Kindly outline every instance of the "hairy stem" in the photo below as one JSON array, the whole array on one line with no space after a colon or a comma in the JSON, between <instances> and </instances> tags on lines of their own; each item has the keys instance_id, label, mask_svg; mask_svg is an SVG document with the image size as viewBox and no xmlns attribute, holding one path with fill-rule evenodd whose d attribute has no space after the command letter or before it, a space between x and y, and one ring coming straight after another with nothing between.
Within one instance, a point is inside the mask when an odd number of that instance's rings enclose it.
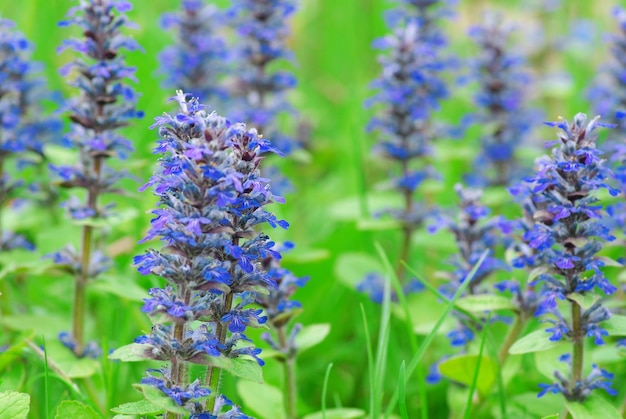
<instances>
[{"instance_id":1,"label":"hairy stem","mask_svg":"<svg viewBox=\"0 0 626 419\"><path fill-rule=\"evenodd\" d=\"M93 227L86 224L83 228L81 255L81 269L76 278L74 298L73 327L73 335L76 345L74 351L76 355L82 355L84 348L84 332L86 297L86 289L90 274L90 267L92 251L93 237ZM97 212L98 185L89 189L88 193L87 206ZM96 181L99 185L102 166L102 157L94 157L93 161L94 165L93 169Z\"/></svg>"},{"instance_id":2,"label":"hairy stem","mask_svg":"<svg viewBox=\"0 0 626 419\"><path fill-rule=\"evenodd\" d=\"M570 390L571 394L574 394L574 390L577 383L582 380L583 361L584 349L583 344L584 346L583 338L584 334L582 328L581 310L579 305L575 302L571 301L571 305L573 342L573 350L572 371L570 385Z\"/></svg>"},{"instance_id":3,"label":"hairy stem","mask_svg":"<svg viewBox=\"0 0 626 419\"><path fill-rule=\"evenodd\" d=\"M290 349L287 340L284 326L282 326L277 328L277 332L280 348L284 352L286 357L283 362L284 366L285 384L286 388L285 395L285 404L286 414L288 419L297 419L297 387L295 371L295 354Z\"/></svg>"},{"instance_id":4,"label":"hairy stem","mask_svg":"<svg viewBox=\"0 0 626 419\"><path fill-rule=\"evenodd\" d=\"M212 397L207 400L206 411L211 412L213 411L218 391L221 373L221 369L214 366L208 366L205 379L205 383L210 389L214 393L215 397ZM216 335L220 344L224 344L226 340L227 330L227 326L220 321L217 321L216 331ZM233 293L228 293L225 298L224 312L226 313L230 311L232 307L233 297Z\"/></svg>"},{"instance_id":5,"label":"hairy stem","mask_svg":"<svg viewBox=\"0 0 626 419\"><path fill-rule=\"evenodd\" d=\"M512 328L508 334L499 352L498 357L500 364L500 368L503 368L505 362L508 357L510 348L513 344L518 338L520 334L523 330L526 323L523 313L519 313L516 317Z\"/></svg>"},{"instance_id":6,"label":"hairy stem","mask_svg":"<svg viewBox=\"0 0 626 419\"><path fill-rule=\"evenodd\" d=\"M85 307L86 287L89 276L89 269L93 230L92 226L86 226L83 228L81 258L81 270L76 278L73 309L73 337L76 343L74 352L78 355L82 354L84 347L84 333L85 311Z\"/></svg>"}]
</instances>

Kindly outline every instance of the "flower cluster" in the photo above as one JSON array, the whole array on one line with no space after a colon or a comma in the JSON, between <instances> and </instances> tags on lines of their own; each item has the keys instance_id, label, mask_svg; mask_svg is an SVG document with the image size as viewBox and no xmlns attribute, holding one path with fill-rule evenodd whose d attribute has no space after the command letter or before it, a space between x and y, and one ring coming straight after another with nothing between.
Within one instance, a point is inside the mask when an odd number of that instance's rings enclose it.
<instances>
[{"instance_id":1,"label":"flower cluster","mask_svg":"<svg viewBox=\"0 0 626 419\"><path fill-rule=\"evenodd\" d=\"M460 211L456 217L452 217L444 213L437 214L433 224L429 225L428 232L434 233L441 229L446 229L454 235L459 253L453 258L452 263L455 269L451 274L451 281L440 289L446 297L452 297L461 283L466 278L485 250L492 250L483 262L477 271L468 287L468 294L480 294L480 285L496 271L508 270L508 265L494 254L493 250L499 247L507 247L510 240L506 236L512 232L513 223L500 216L490 216L490 209L481 203L482 191L478 189L466 188L457 183L455 190L460 199L459 207Z\"/></svg>"},{"instance_id":2,"label":"flower cluster","mask_svg":"<svg viewBox=\"0 0 626 419\"><path fill-rule=\"evenodd\" d=\"M279 265L278 261L272 258L268 258L264 260L264 265L269 275L277 285L276 289L270 290L270 294L257 294L256 301L265 311L268 318L268 324L278 329L286 325L289 320L299 313L296 312L302 307L299 301L290 300L294 293L308 282L309 277L297 277L291 271ZM291 250L295 246L290 241L275 249L275 250L282 254ZM281 347L276 342L269 334L265 334L264 339L275 349ZM296 349L293 345L293 338L287 350L292 351ZM283 350L286 348L279 348Z\"/></svg>"},{"instance_id":3,"label":"flower cluster","mask_svg":"<svg viewBox=\"0 0 626 419\"><path fill-rule=\"evenodd\" d=\"M243 355L252 356L261 365L260 350L244 343L249 341L244 332L249 327L258 327L268 321L262 310L249 307L262 295L277 287L274 275L266 264L268 259L280 260L281 256L267 235L256 230L260 224L285 228L289 225L264 209L271 202L284 202L282 198L272 195L267 179L260 176L259 165L265 154L278 152L267 140L258 135L254 129L247 130L244 124L235 124L215 114L208 114L196 98L189 99L179 90L175 99L180 105L179 114L158 116L153 127L158 127L161 140L155 152L162 154L160 169L142 189L152 186L159 201L151 227L144 241L158 237L166 243L162 251L150 250L134 259L142 274L154 273L169 282L164 289L152 288L143 308L156 322L150 334L137 339L146 358L169 362L169 366L146 378L143 382L154 386L196 415L213 413L215 398L209 399L207 406L194 400L216 392L221 369ZM188 363L209 365L205 382L188 381Z\"/></svg>"},{"instance_id":4,"label":"flower cluster","mask_svg":"<svg viewBox=\"0 0 626 419\"><path fill-rule=\"evenodd\" d=\"M74 198L64 204L72 219L104 218L109 214L109 206L101 207L97 201L103 193L121 193L115 184L124 174L109 167L105 162L112 157L122 158L133 149L131 143L117 132L119 128L126 126L131 120L143 116L136 109L137 93L125 83L126 79L134 80L135 69L126 65L120 51L140 49L136 42L122 34L122 29L130 24L124 14L133 8L128 1L98 0L81 0L80 4L69 11L68 20L58 23L63 27L74 25L81 29L85 38L65 40L58 52L70 49L80 55L60 70L62 75L68 77L73 76L71 84L80 91L80 95L68 101L65 108L73 124L66 141L79 152L79 160L75 166L51 166L52 171L61 179L60 186L67 188L78 188L86 191L86 203ZM69 247L63 251L67 259L82 261L76 280L73 335L76 344L72 346L77 355L83 356L84 290L93 270L91 266L93 235L93 229L88 223L83 229L82 247L79 255L70 255L73 251Z\"/></svg>"},{"instance_id":5,"label":"flower cluster","mask_svg":"<svg viewBox=\"0 0 626 419\"><path fill-rule=\"evenodd\" d=\"M60 128L60 121L42 116L41 99L47 96L43 80L35 77L35 73L39 70L38 65L31 60L32 46L24 36L15 29L13 22L0 18L0 210L14 198L23 184L22 180L10 178L9 169L20 170L27 166L42 164L46 159L43 145L53 141ZM2 229L2 223L0 219L0 252L17 248L33 249L33 244L21 235ZM37 189L37 185L29 185L31 192Z\"/></svg>"},{"instance_id":6,"label":"flower cluster","mask_svg":"<svg viewBox=\"0 0 626 419\"><path fill-rule=\"evenodd\" d=\"M439 20L448 18L453 14L449 8L456 0L396 0L401 6L391 10L386 14L387 22L389 27L393 27L404 19L408 17L418 22L420 26L421 38L422 39L432 45L443 46L447 45L447 40L439 24Z\"/></svg>"},{"instance_id":7,"label":"flower cluster","mask_svg":"<svg viewBox=\"0 0 626 419\"><path fill-rule=\"evenodd\" d=\"M385 211L402 223L403 243L398 264L397 275L403 281L404 272L400 261L408 259L410 252L410 238L413 232L422 225L426 214L424 207L414 200L414 194L421 184L434 174L427 162L432 150L431 143L438 134L431 123L432 114L439 108L441 100L449 94L440 73L447 67L447 62L441 58L441 49L446 41L434 26L435 18L439 16L439 1L405 1L406 5L388 14L388 24L394 31L374 42L374 47L386 52L378 58L382 66L382 74L371 84L378 92L366 102L366 107L375 106L381 109L380 114L371 119L367 130L379 132L382 138L375 150L395 162L400 174L390 182L403 196L404 206L399 209L390 209ZM383 279L378 273L372 273L367 276L358 289L369 294L374 301L381 300ZM404 291L419 290L419 286L409 283Z\"/></svg>"},{"instance_id":8,"label":"flower cluster","mask_svg":"<svg viewBox=\"0 0 626 419\"><path fill-rule=\"evenodd\" d=\"M534 284L542 284L536 316L540 316L551 326L546 329L552 341L569 340L573 345L570 377L566 378L561 374L557 375L557 384L543 389L558 390L569 400L583 400L593 388L603 387L597 383L608 376L603 373L583 380L582 373L584 337L591 337L596 345L604 344L604 337L609 334L602 328L601 323L610 317L610 312L599 302L599 297L611 295L617 289L605 278L602 269L609 259L598 256L603 241L613 240L608 227L602 222L603 210L596 196L599 190L608 190L613 196L620 192L607 184L611 174L601 157L602 152L596 148L597 128L606 126L596 117L588 121L586 115L577 113L572 124L564 120L547 124L560 128L558 146L553 149L551 159L538 159L536 176L525 180L526 187L531 189L534 202L542 204L533 215L534 225L524 234L524 239L535 252L526 256L526 260L540 270ZM594 288L600 292L594 304L585 304L581 297L594 293ZM569 307L569 313L565 313L565 307Z\"/></svg>"},{"instance_id":9,"label":"flower cluster","mask_svg":"<svg viewBox=\"0 0 626 419\"><path fill-rule=\"evenodd\" d=\"M288 154L299 146L296 140L280 132L275 125L277 116L286 112L291 114L295 112L285 97L286 92L296 86L296 79L292 73L284 70L272 70L276 63L282 60L291 60L293 54L286 48L286 39L289 34L289 18L296 10L294 0L234 0L229 12L237 29L239 44L235 46L235 71L237 78L233 94L235 98L231 113L233 119L244 121L249 125L256 128L260 134L270 137L277 148Z\"/></svg>"},{"instance_id":10,"label":"flower cluster","mask_svg":"<svg viewBox=\"0 0 626 419\"><path fill-rule=\"evenodd\" d=\"M181 5L181 10L175 13L165 13L160 21L163 29L168 30L175 29L177 38L175 44L164 49L159 56L161 74L166 75L164 85L169 88L179 88L198 97L203 101L212 101L223 97L227 94L217 86L216 75L224 71L223 64L227 57L225 41L216 33L215 29L223 20L216 6L207 4L202 0L182 0Z\"/></svg>"},{"instance_id":11,"label":"flower cluster","mask_svg":"<svg viewBox=\"0 0 626 419\"><path fill-rule=\"evenodd\" d=\"M457 183L455 189L460 199L460 210L455 218L443 213L438 214L435 218L435 222L429 226L429 232L433 233L441 229L446 229L454 235L459 253L453 257L452 264L455 269L450 275L449 281L440 287L440 291L447 299L452 297L486 250L490 251L476 272L468 286L467 293L471 295L487 293L491 292L485 287L481 287L485 280L499 271L507 271L509 268L507 264L496 256L496 249L507 247L509 240L508 236L512 228L512 223L499 216L491 216L488 208L481 203L482 191L476 189L466 188ZM478 324L474 324L471 319L459 312L452 312L458 321L457 327L447 334L452 346L464 349L474 338L474 330L480 330L483 326L482 321ZM429 376L429 382L438 382L438 375L432 370Z\"/></svg>"},{"instance_id":12,"label":"flower cluster","mask_svg":"<svg viewBox=\"0 0 626 419\"><path fill-rule=\"evenodd\" d=\"M469 178L470 183L478 185L508 185L512 179L519 178L519 169L514 151L522 144L529 133L534 115L525 108L526 94L530 78L523 68L524 61L522 57L511 52L508 46L514 28L504 22L499 14L486 14L483 25L474 27L470 30L470 35L481 50L473 63L472 78L479 83L479 90L475 97L475 104L480 111L470 118L483 127L483 132L481 150L474 165L477 169Z\"/></svg>"},{"instance_id":13,"label":"flower cluster","mask_svg":"<svg viewBox=\"0 0 626 419\"><path fill-rule=\"evenodd\" d=\"M120 33L122 28L129 25L124 13L131 9L130 3L123 1L97 0L82 0L80 6L71 9L68 15L69 20L60 22L60 26L76 25L82 29L85 39L66 39L58 52L71 49L81 55L61 69L61 75L68 77L74 74L71 84L80 91L80 95L68 101L65 109L73 123L71 132L67 137L68 142L80 152L80 159L76 166L51 166L52 170L61 178L63 187L86 189L89 193L88 202L83 205L84 211L69 211L76 216L91 217L103 215L96 203L97 196L107 192L116 192L115 184L123 174L108 168L104 163L109 157L123 157L132 150L131 142L118 134L116 130L127 125L131 119L143 116L135 108L138 96L131 87L124 83L125 79L135 80L134 75L135 69L126 65L120 51L124 49L132 51L140 48L136 42Z\"/></svg>"},{"instance_id":14,"label":"flower cluster","mask_svg":"<svg viewBox=\"0 0 626 419\"><path fill-rule=\"evenodd\" d=\"M618 32L610 36L612 60L604 69L589 92L589 98L593 103L595 112L600 115L607 116L609 121L617 126L610 134L607 139L609 146L604 148L611 151L611 159L613 163L614 173L622 191L626 191L626 147L622 140L626 132L626 9L617 6L613 12L614 17L618 24ZM622 222L621 227L626 229L626 225Z\"/></svg>"}]
</instances>

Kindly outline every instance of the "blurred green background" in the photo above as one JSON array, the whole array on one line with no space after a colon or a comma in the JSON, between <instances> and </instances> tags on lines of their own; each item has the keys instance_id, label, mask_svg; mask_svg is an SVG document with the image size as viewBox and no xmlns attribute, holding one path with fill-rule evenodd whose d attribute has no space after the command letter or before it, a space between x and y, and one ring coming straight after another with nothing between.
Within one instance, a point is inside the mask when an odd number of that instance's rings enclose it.
<instances>
[{"instance_id":1,"label":"blurred green background","mask_svg":"<svg viewBox=\"0 0 626 419\"><path fill-rule=\"evenodd\" d=\"M380 308L352 289L367 268L379 265L373 244L379 241L392 259L397 256L399 232L383 224L370 222L372 212L397 199L382 187L392 167L370 152L377 138L364 130L371 113L362 102L372 94L368 86L380 71L371 42L386 31L382 13L393 5L383 0L302 0L293 24L293 35L289 41L297 56L292 67L300 83L290 98L312 127L310 152L278 163L296 187L286 204L276 209L292 226L287 232L271 231L276 240L293 240L298 248L284 262L299 275L312 277L308 285L296 295L305 309L298 319L302 324L329 323L333 327L326 341L298 357L299 413L319 411L324 372L329 362L334 364L329 384L327 405L368 408L366 341L360 306L364 306L372 336L377 329ZM541 108L548 121L559 115L570 118L577 112L592 113L584 93L609 52L603 34L616 28L610 16L613 1L564 1L553 11L546 11L540 1L466 0L456 6L456 16L443 24L450 40L450 50L465 63L477 51L465 33L470 26L480 22L484 9L500 10L519 27L515 48L521 53L528 53L535 81L531 89L532 105ZM140 28L128 31L146 51L127 54L129 63L137 67L139 107L147 116L124 132L135 144L136 152L126 165L138 179L124 184L132 193L117 204L129 217L105 232L109 253L115 256L116 267L106 275L134 296L123 299L123 292L93 288L90 294L90 316L93 327L87 335L97 340L105 336L109 347L122 346L150 327L149 319L141 312L141 290L158 284L156 278L142 277L130 266L132 257L146 248L135 244L147 229L154 200L149 194L135 192L148 178L156 162L151 150L158 136L148 129L153 117L174 108L165 101L175 92L162 89L157 74L157 54L174 39L157 26L161 13L178 8L178 1L136 0L129 16ZM36 340L54 340L58 330L69 328L71 277L42 275L27 279L3 296L13 305L13 312L3 314L4 333L11 329ZM18 27L35 44L34 58L42 63L51 88L68 97L76 93L56 71L71 58L69 52L58 55L55 50L73 30L56 26L75 2L67 0L25 0L18 2L0 1L0 16L16 21ZM443 179L427 186L424 198L429 203L450 206L457 200L451 187L470 171L479 132L474 128L461 140L442 139L437 145L436 166ZM454 252L453 238L445 233L432 237L420 231L415 235L411 264L418 273L430 279L445 266L446 256ZM62 220L51 226L42 214L15 218L15 222L35 236L41 255L57 250L67 241L78 243L80 229ZM106 408L139 398L130 385L139 381L146 364L109 364L98 385L107 387ZM19 383L25 391L33 390L33 417L44 417L42 363L32 356L22 367L8 368L0 389ZM399 365L412 356L402 319L396 318L391 331L385 399L396 389ZM436 117L453 125L472 108L473 86L451 86L451 96ZM444 383L427 388L431 417L447 417L451 385ZM431 296L419 295L412 303L414 317L429 324L443 310ZM410 418L419 410L418 379L412 379L406 391ZM503 202L501 190L487 195L488 202L512 216L518 214L514 206ZM437 339L425 359L427 365L449 350L444 336ZM52 380L50 408L69 396L65 385ZM264 369L266 381L280 388L281 375L278 365L270 361ZM551 130L539 127L535 134L537 145L554 137ZM529 161L542 153L541 147L523 149L521 155ZM225 393L240 403L232 380L225 380ZM526 393L536 388L520 382ZM57 158L67 158L60 150Z\"/></svg>"}]
</instances>

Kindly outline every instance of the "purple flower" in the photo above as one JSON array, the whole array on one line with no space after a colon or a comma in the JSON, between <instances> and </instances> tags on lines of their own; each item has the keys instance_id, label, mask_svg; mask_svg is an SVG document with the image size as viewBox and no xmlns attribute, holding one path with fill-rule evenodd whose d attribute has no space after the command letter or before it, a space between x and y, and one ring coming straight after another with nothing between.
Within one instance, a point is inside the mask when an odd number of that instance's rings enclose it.
<instances>
[{"instance_id":1,"label":"purple flower","mask_svg":"<svg viewBox=\"0 0 626 419\"><path fill-rule=\"evenodd\" d=\"M527 219L524 239L535 252L532 264L545 270L534 282L534 286L542 285L541 298L535 315L544 317L553 326L545 330L551 333L550 340L555 341L566 339L576 345L581 345L582 336L593 337L595 345L602 345L608 332L599 325L610 317L609 311L598 302L581 313L576 293L581 297L593 292L596 287L604 295L608 296L617 289L607 281L601 270L605 263L595 255L602 249L604 241L614 240L603 220L604 214L596 196L600 190L612 191L607 181L612 175L599 157L602 153L596 149L597 128L608 126L599 121L599 116L587 121L585 114L577 114L572 123L562 120L547 124L559 128L557 147L553 148L551 158L538 159L536 175L528 178L521 187L516 187L516 192L526 191L523 201ZM570 400L582 401L595 388L603 388L604 384L596 383L595 378L589 378L583 382L572 382L558 373L558 384L544 386L540 396L548 392L561 392ZM557 300L565 301L570 305L575 305L578 310L567 310L568 315L561 315ZM574 373L573 368L579 368L583 361L579 359L570 364L570 377L579 375L580 371Z\"/></svg>"},{"instance_id":2,"label":"purple flower","mask_svg":"<svg viewBox=\"0 0 626 419\"><path fill-rule=\"evenodd\" d=\"M175 31L176 39L175 44L164 49L159 56L160 66L160 73L165 76L164 85L170 88L179 88L198 97L202 100L216 105L225 99L227 92L217 87L217 75L225 70L224 63L228 55L225 42L221 37L217 35L215 29L224 23L224 15L213 5L206 4L200 0L182 0L180 11L173 13L165 13L161 19L161 26L165 29Z\"/></svg>"},{"instance_id":3,"label":"purple flower","mask_svg":"<svg viewBox=\"0 0 626 419\"><path fill-rule=\"evenodd\" d=\"M536 112L529 111L525 105L530 78L524 67L524 59L515 52L515 48L510 48L509 41L514 30L512 25L504 22L501 15L494 13L485 13L483 25L471 28L470 36L480 49L477 57L472 64L472 73L471 78L479 84L479 90L474 100L478 110L472 119L483 127L481 139L482 148L473 166L475 171L467 178L473 186L493 184L500 185L508 185L512 179L520 178L520 169L514 151L524 143L533 125L532 121L537 118Z\"/></svg>"},{"instance_id":4,"label":"purple flower","mask_svg":"<svg viewBox=\"0 0 626 419\"><path fill-rule=\"evenodd\" d=\"M228 14L237 32L237 41L233 48L232 58L236 77L236 87L231 91L230 113L234 119L244 121L250 126L255 128L267 138L272 138L274 144L278 149L287 154L303 145L298 139L292 138L279 130L275 121L279 115L296 116L296 111L287 101L286 92L296 86L296 78L287 70L275 70L274 65L283 61L291 61L293 56L286 43L290 30L289 22L296 9L296 2L292 0L274 0L261 2L254 0L234 0Z\"/></svg>"},{"instance_id":5,"label":"purple flower","mask_svg":"<svg viewBox=\"0 0 626 419\"><path fill-rule=\"evenodd\" d=\"M286 228L287 224L266 210L267 205L281 200L272 194L268 180L261 176L258 167L266 152L272 149L267 140L260 140L255 129L247 130L244 124L235 124L215 114L207 114L203 105L179 91L174 99L181 109L176 115L158 118L156 124L162 139L155 150L161 154L160 167L149 182L159 200L146 240L160 238L165 241L166 251L151 250L133 260L142 274L154 273L168 281L168 287L151 289L143 307L157 322L150 335L140 338L136 342L146 346L145 357L179 364L177 375L163 373L167 381L150 375L143 382L157 387L178 404L188 409L193 418L208 414L198 408L201 404L194 400L208 395L208 389L195 382L190 384L180 381L187 375L180 373L191 363L206 364L208 358L251 356L261 365L260 350L252 346L240 346L240 342L249 339L242 334L248 327L260 327L268 320L261 309L248 307L255 302L257 292L264 295L277 287L276 273L271 271L265 261L269 259L280 260L281 254L267 235L259 231L259 226L264 224ZM228 414L240 413L238 408L232 408Z\"/></svg>"},{"instance_id":6,"label":"purple flower","mask_svg":"<svg viewBox=\"0 0 626 419\"><path fill-rule=\"evenodd\" d=\"M40 65L31 60L32 46L22 33L16 30L13 21L0 18L0 202L0 214L9 208L11 202L15 202L17 195L24 189L37 190L45 195L41 203L48 206L54 204L55 196L47 186L40 187L39 179L31 183L26 183L20 173L9 173L9 167L14 167L19 171L28 166L46 166L47 158L44 152L44 145L57 142L61 125L60 121L46 117L41 104L52 96L46 91L44 79L38 77ZM9 230L3 225L0 231L0 252L21 248L33 251L34 245L22 235Z\"/></svg>"},{"instance_id":7,"label":"purple flower","mask_svg":"<svg viewBox=\"0 0 626 419\"><path fill-rule=\"evenodd\" d=\"M126 83L128 79L135 81L134 68L126 65L122 54L123 50L134 50L140 48L135 42L123 35L122 30L130 25L124 14L132 8L127 1L99 0L81 0L80 4L69 11L66 20L58 25L64 27L73 25L79 28L83 38L64 41L58 52L68 49L78 55L70 64L64 66L60 71L78 91L77 95L63 104L62 110L68 113L72 124L70 133L65 138L67 145L77 150L77 162L71 166L50 166L53 171L62 178L61 187L82 189L85 196L84 204L74 195L64 205L73 220L109 217L111 206L100 206L99 197L106 193L121 193L116 184L126 173L111 169L106 163L112 157L124 158L132 148L130 141L118 134L118 129L125 126L143 114L135 109L137 96ZM103 266L101 252L97 250L92 252L93 242L82 248L83 254L79 255L80 269L75 269L77 296L84 298L85 292L79 292L93 277L103 271L92 266ZM76 341L74 352L79 356L85 349L82 341L84 312L75 315L73 329ZM86 225L82 236L93 241L92 225ZM78 301L76 311L87 304L83 301ZM82 267L85 260L89 262L89 267Z\"/></svg>"}]
</instances>

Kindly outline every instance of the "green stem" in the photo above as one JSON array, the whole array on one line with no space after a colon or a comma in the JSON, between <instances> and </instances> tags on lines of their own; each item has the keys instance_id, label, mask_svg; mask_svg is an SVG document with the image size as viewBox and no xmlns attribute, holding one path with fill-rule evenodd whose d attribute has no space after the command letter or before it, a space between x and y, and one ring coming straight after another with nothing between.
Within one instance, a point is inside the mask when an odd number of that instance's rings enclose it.
<instances>
[{"instance_id":1,"label":"green stem","mask_svg":"<svg viewBox=\"0 0 626 419\"><path fill-rule=\"evenodd\" d=\"M74 301L73 324L73 337L76 343L74 350L75 354L81 355L84 348L84 330L86 298L86 289L90 274L89 273L91 258L93 238L93 227L86 224L83 229L81 256L81 270L76 277ZM87 206L97 212L97 202L102 165L102 157L94 157L93 162L93 169L98 185L89 189L87 199Z\"/></svg>"},{"instance_id":2,"label":"green stem","mask_svg":"<svg viewBox=\"0 0 626 419\"><path fill-rule=\"evenodd\" d=\"M188 383L188 363L179 358L175 355L171 360L171 367L170 376L175 386L185 387ZM183 342L187 328L186 322L176 322L174 326L173 337L177 342ZM191 298L192 291L185 289L180 291L180 293L185 305L189 305ZM166 418L169 419L182 418L182 416L168 411Z\"/></svg>"},{"instance_id":3,"label":"green stem","mask_svg":"<svg viewBox=\"0 0 626 419\"><path fill-rule=\"evenodd\" d=\"M295 354L292 354L289 349L284 326L282 326L277 328L277 332L279 341L280 348L285 352L286 357L283 363L284 364L285 384L286 388L285 395L285 403L286 415L288 419L297 419L297 413L296 407L297 399L297 388L295 372Z\"/></svg>"},{"instance_id":4,"label":"green stem","mask_svg":"<svg viewBox=\"0 0 626 419\"><path fill-rule=\"evenodd\" d=\"M571 311L572 315L573 343L572 377L570 383L570 390L571 394L574 394L574 390L577 383L582 380L583 360L584 350L583 343L582 319L580 306L576 302L572 301L571 304L572 308Z\"/></svg>"},{"instance_id":5,"label":"green stem","mask_svg":"<svg viewBox=\"0 0 626 419\"><path fill-rule=\"evenodd\" d=\"M98 391L97 391L91 378L87 377L87 378L83 379L83 383L89 398L100 413L105 417L106 417L108 413L105 407L99 397Z\"/></svg>"},{"instance_id":6,"label":"green stem","mask_svg":"<svg viewBox=\"0 0 626 419\"><path fill-rule=\"evenodd\" d=\"M91 248L93 237L93 229L90 225L83 228L81 259L81 269L76 278L73 309L73 337L76 343L74 351L77 354L82 354L84 346L84 333L85 311L86 288L89 275L89 269L91 254Z\"/></svg>"},{"instance_id":7,"label":"green stem","mask_svg":"<svg viewBox=\"0 0 626 419\"><path fill-rule=\"evenodd\" d=\"M207 400L206 411L212 412L214 408L216 399L218 395L218 390L221 373L221 369L214 366L208 366L205 380L205 384L208 386L215 396L210 398ZM216 328L216 334L220 344L224 344L226 340L227 328L225 324L218 320ZM232 307L233 297L233 293L228 293L225 298L224 313L226 313L230 311Z\"/></svg>"},{"instance_id":8,"label":"green stem","mask_svg":"<svg viewBox=\"0 0 626 419\"><path fill-rule=\"evenodd\" d=\"M498 358L500 362L501 368L503 368L505 362L508 357L510 348L516 340L517 340L525 325L526 321L522 313L519 313L516 318L512 328L506 338L506 339L501 348L498 355Z\"/></svg>"}]
</instances>

